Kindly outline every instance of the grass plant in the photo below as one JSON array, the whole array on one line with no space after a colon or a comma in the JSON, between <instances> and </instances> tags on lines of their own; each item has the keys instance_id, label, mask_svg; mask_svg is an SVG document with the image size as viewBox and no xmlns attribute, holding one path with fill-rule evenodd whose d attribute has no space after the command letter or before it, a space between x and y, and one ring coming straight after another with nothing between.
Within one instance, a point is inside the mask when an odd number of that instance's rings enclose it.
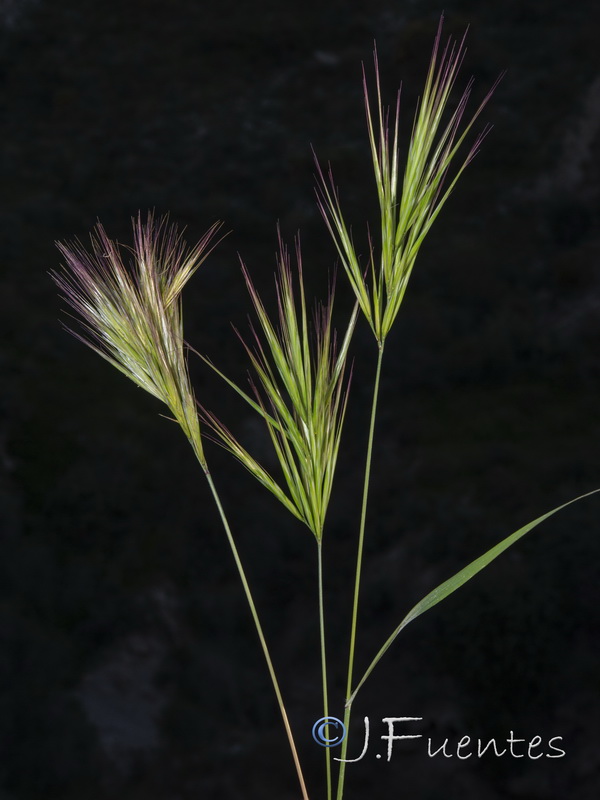
<instances>
[{"instance_id":1,"label":"grass plant","mask_svg":"<svg viewBox=\"0 0 600 800\"><path fill-rule=\"evenodd\" d=\"M133 220L133 247L125 248L110 239L100 224L92 235L90 250L79 241L59 245L65 268L52 276L84 327L78 337L133 381L162 401L188 438L205 475L227 536L272 680L304 800L308 800L308 792L269 648L229 523L209 469L203 442L207 435L224 447L312 533L316 548L320 654L324 718L329 716L323 565L324 532L349 394L348 360L353 332L361 312L373 332L377 352L363 482L350 626L344 722L348 730L353 700L375 667L406 625L447 597L533 528L582 495L548 512L519 529L429 593L413 607L380 648L359 680L353 679L362 568L379 390L386 340L398 314L418 253L429 230L489 131L485 126L464 154L460 155L475 123L496 87L495 83L465 124L464 119L473 81L469 81L453 111L447 109L464 55L464 40L441 47L442 26L440 22L403 169L400 164L399 135L400 93L397 98L390 132L390 111L383 106L376 54L374 101L363 69L363 79L367 127L380 213L380 235L377 247L371 238L367 263L360 263L330 167L324 172L317 161L318 203L357 301L340 335L332 326L333 285L326 303L310 311L305 294L300 243L296 241L294 262L280 236L276 280L276 317L268 312L243 262L242 270L257 322L251 325L249 341L240 336L253 373L248 390L231 381L207 356L200 356L259 415L266 427L281 473L273 476L241 443L216 414L196 402L187 367L188 347L184 340L180 297L184 286L212 250L220 224L213 225L194 248L187 248L178 230L165 219ZM335 796L343 800L348 737L343 741ZM331 751L325 747L326 798L332 800L334 793Z\"/></svg>"}]
</instances>

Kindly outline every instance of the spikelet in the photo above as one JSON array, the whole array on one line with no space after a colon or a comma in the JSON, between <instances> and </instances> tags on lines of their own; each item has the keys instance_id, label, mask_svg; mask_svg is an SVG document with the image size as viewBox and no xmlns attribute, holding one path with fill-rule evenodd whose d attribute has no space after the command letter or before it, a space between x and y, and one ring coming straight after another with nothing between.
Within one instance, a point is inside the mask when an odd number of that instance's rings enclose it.
<instances>
[{"instance_id":1,"label":"spikelet","mask_svg":"<svg viewBox=\"0 0 600 800\"><path fill-rule=\"evenodd\" d=\"M317 196L320 209L336 247L361 309L381 347L389 332L400 308L415 261L424 239L464 170L474 157L488 131L488 126L478 135L463 161L448 179L451 164L473 125L490 98L500 78L496 81L466 125L461 129L461 122L472 90L473 80L469 81L456 108L444 124L445 111L465 53L464 37L458 46L449 40L439 59L443 17L439 25L423 93L415 117L402 182L399 176L398 134L400 105L400 91L397 98L392 139L390 143L389 109L383 110L377 55L374 54L376 93L374 114L364 71L363 80L367 125L381 215L381 248L379 266L375 262L374 248L371 240L368 268L362 266L356 253L350 230L343 217L338 193L330 167L326 178L317 160Z\"/></svg>"},{"instance_id":2,"label":"spikelet","mask_svg":"<svg viewBox=\"0 0 600 800\"><path fill-rule=\"evenodd\" d=\"M184 286L215 245L210 243L221 223L214 224L194 248L188 248L176 226L168 223L166 216L155 222L153 214L149 213L144 223L139 216L133 221L134 247L126 248L109 239L102 225L98 224L91 236L91 251L80 242L56 243L65 260L63 271L50 273L65 300L77 313L84 332L70 331L139 386L166 404L184 431L202 465L206 470L195 398L191 386L183 337L180 295Z\"/></svg>"},{"instance_id":3,"label":"spikelet","mask_svg":"<svg viewBox=\"0 0 600 800\"><path fill-rule=\"evenodd\" d=\"M262 336L252 327L253 345L243 342L256 376L251 381L254 398L217 370L209 360L204 358L264 419L283 474L283 487L270 475L213 414L203 409L203 419L213 430L216 440L230 452L299 519L303 521L320 541L331 491L347 399L348 384L344 379L348 349L357 311L353 314L341 346L338 351L332 324L333 291L326 306L317 311L313 326L309 325L302 275L302 264L299 241L296 241L297 283L292 273L289 254L280 237L276 283L278 311L277 326L272 322L245 266L243 272Z\"/></svg>"}]
</instances>

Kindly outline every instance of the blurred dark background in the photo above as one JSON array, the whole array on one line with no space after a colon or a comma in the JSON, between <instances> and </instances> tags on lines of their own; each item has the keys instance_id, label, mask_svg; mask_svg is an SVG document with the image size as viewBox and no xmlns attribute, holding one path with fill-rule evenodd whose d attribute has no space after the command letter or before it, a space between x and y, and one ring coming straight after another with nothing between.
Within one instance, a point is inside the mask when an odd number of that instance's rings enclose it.
<instances>
[{"instance_id":1,"label":"blurred dark background","mask_svg":"<svg viewBox=\"0 0 600 800\"><path fill-rule=\"evenodd\" d=\"M311 143L324 163L330 160L357 238L366 249L365 220L377 220L361 93L361 59L370 65L373 40L378 44L384 93L391 102L402 79L404 134L408 133L442 6L430 0L202 2L0 0L2 123L0 493L0 800L156 800L298 798L295 776L273 694L227 544L193 453L160 406L61 329L61 303L47 272L60 263L54 240L86 235L100 217L111 236L129 242L131 216L150 208L171 214L192 243L218 218L232 231L185 290L186 337L240 381L247 367L230 321L245 329L248 304L236 255L241 252L262 292L271 298L277 221L288 241L300 228L310 292L323 298L336 255L314 204ZM459 35L470 25L462 82L475 75L474 107L500 72L509 70L481 120L495 126L423 246L401 314L387 346L376 445L357 670L364 667L393 627L427 591L517 527L573 496L599 487L600 291L600 75L598 2L553 0L447 0L445 32ZM357 755L365 714L371 718L373 744L362 762L348 767L348 800L377 796L468 800L597 798L600 787L600 602L600 501L592 497L556 515L461 591L406 629L355 703ZM316 619L315 545L310 535L224 453L211 447L209 457L255 591L315 799L323 797L322 751L310 738L311 723L321 715ZM362 321L354 341L353 391L325 542L333 712L342 715L351 585L375 346ZM375 759L383 716L422 716L420 731L438 747L445 739L563 736L564 759L427 757L425 738L396 749L391 763ZM261 425L195 358L191 365L197 395L272 465ZM337 310L343 322L352 300L340 274Z\"/></svg>"}]
</instances>

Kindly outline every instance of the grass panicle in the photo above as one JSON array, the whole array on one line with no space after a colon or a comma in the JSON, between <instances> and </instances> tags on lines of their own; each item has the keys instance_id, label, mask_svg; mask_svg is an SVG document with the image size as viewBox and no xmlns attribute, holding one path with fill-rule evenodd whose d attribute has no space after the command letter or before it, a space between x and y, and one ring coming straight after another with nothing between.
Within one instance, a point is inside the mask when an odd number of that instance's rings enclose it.
<instances>
[{"instance_id":1,"label":"grass panicle","mask_svg":"<svg viewBox=\"0 0 600 800\"><path fill-rule=\"evenodd\" d=\"M358 302L380 345L385 341L400 308L415 261L424 239L464 170L476 154L489 126L479 134L462 162L449 179L451 165L475 122L491 96L498 81L492 87L462 130L461 124L472 89L473 79L469 81L454 111L448 116L445 112L465 53L464 36L459 45L449 39L440 57L442 18L437 32L424 89L414 121L403 178L399 176L399 135L400 91L396 102L392 137L389 124L390 110L383 107L377 53L374 53L375 87L375 103L371 100L365 71L363 66L363 85L368 133L381 216L380 225L381 240L379 264L376 264L375 250L369 233L370 252L367 267L362 265L356 252L350 228L344 218L331 166L326 177L316 157L318 203Z\"/></svg>"},{"instance_id":2,"label":"grass panicle","mask_svg":"<svg viewBox=\"0 0 600 800\"><path fill-rule=\"evenodd\" d=\"M305 297L300 244L296 238L297 281L293 276L289 252L279 236L276 282L277 306L277 324L272 321L243 261L242 270L258 322L259 331L251 323L252 345L240 337L255 372L250 384L253 397L216 370L264 419L283 475L283 488L239 442L231 432L209 411L202 409L203 418L213 431L215 439L237 458L288 510L305 523L320 542L332 486L347 400L349 380L345 380L348 349L357 314L353 313L339 349L332 325L333 287L326 305L317 308L311 325Z\"/></svg>"},{"instance_id":3,"label":"grass panicle","mask_svg":"<svg viewBox=\"0 0 600 800\"><path fill-rule=\"evenodd\" d=\"M78 241L56 244L65 260L64 271L51 273L65 300L77 313L85 333L71 332L139 386L165 403L184 431L202 465L206 468L195 398L190 381L182 325L181 294L184 286L215 245L213 239L220 226L217 222L207 231L195 247L189 249L175 225L169 224L167 216L156 221L150 212L145 222L138 216L133 222L133 247L124 247L109 238L102 225L98 224L91 236L91 251Z\"/></svg>"}]
</instances>

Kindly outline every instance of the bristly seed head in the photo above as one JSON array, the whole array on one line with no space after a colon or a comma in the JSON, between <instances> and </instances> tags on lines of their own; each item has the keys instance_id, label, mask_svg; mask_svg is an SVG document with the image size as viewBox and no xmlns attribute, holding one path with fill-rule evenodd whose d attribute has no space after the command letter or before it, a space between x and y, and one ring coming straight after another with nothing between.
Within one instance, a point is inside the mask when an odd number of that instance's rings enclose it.
<instances>
[{"instance_id":1,"label":"bristly seed head","mask_svg":"<svg viewBox=\"0 0 600 800\"><path fill-rule=\"evenodd\" d=\"M417 255L425 237L463 171L474 157L489 128L484 128L449 182L448 171L454 158L497 85L498 78L460 134L459 129L474 81L469 81L457 107L443 127L442 119L465 53L464 37L458 46L449 40L438 62L443 16L439 25L424 89L414 121L403 179L399 178L399 157L398 140L400 92L396 104L393 138L390 143L389 109L383 110L377 55L374 53L376 98L374 115L364 70L363 79L367 125L381 215L381 255L377 266L371 242L368 268L360 264L352 238L351 229L343 219L338 192L330 168L326 179L317 160L318 185L317 194L319 207L335 244L359 304L381 347L400 308Z\"/></svg>"},{"instance_id":2,"label":"bristly seed head","mask_svg":"<svg viewBox=\"0 0 600 800\"><path fill-rule=\"evenodd\" d=\"M91 251L80 242L56 243L66 262L62 272L51 272L51 276L63 293L63 298L78 314L85 333L70 331L138 385L165 403L183 429L204 469L206 465L203 452L196 403L190 381L183 337L180 295L184 286L215 245L212 240L221 223L214 224L194 248L188 248L176 226L168 223L167 216L155 221L151 212L145 222L140 217L133 220L133 247L124 247L109 238L100 223L91 234Z\"/></svg>"},{"instance_id":3,"label":"bristly seed head","mask_svg":"<svg viewBox=\"0 0 600 800\"><path fill-rule=\"evenodd\" d=\"M289 254L280 237L276 284L278 312L278 326L272 322L243 262L242 269L258 320L262 336L252 327L253 345L243 342L258 381L250 380L254 398L217 370L209 360L203 357L264 419L283 474L285 489L268 473L213 414L202 408L203 419L213 430L216 440L229 451L298 518L303 521L320 542L331 491L347 399L347 383L343 380L350 339L358 310L353 313L339 351L332 326L333 292L326 306L317 311L313 326L309 326L303 282L300 246L296 240L297 283L292 274Z\"/></svg>"}]
</instances>

